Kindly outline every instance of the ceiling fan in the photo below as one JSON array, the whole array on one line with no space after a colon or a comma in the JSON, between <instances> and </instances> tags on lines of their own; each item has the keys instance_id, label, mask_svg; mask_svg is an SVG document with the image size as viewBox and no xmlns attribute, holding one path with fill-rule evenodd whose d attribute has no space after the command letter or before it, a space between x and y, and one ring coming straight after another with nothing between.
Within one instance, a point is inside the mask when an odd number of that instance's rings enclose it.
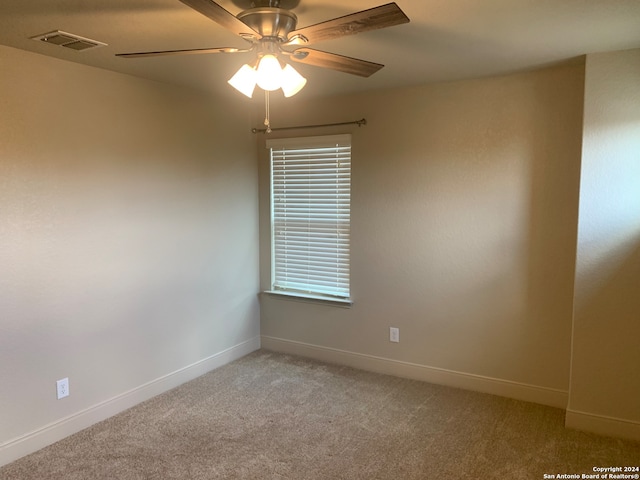
<instances>
[{"instance_id":1,"label":"ceiling fan","mask_svg":"<svg viewBox=\"0 0 640 480\"><path fill-rule=\"evenodd\" d=\"M247 49L225 47L158 51L116 54L119 58L146 57L165 55L256 52L257 60L251 65L244 65L229 82L233 86L251 98L256 84L266 91L282 88L286 97L298 92L307 81L289 65L281 69L280 58L289 59L295 62L334 70L364 77L368 77L382 68L381 64L309 48L308 45L345 36L407 23L409 19L395 2L390 3L301 28L297 28L297 16L290 10L298 5L299 0L233 0L234 4L245 9L235 16L212 0L179 0L183 3L236 34L251 44Z\"/></svg>"}]
</instances>

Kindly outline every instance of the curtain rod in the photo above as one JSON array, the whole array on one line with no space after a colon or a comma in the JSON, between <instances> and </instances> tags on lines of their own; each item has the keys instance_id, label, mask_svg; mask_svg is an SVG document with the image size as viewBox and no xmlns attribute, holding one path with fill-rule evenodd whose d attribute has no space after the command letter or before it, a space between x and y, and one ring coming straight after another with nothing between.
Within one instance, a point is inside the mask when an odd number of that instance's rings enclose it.
<instances>
[{"instance_id":1,"label":"curtain rod","mask_svg":"<svg viewBox=\"0 0 640 480\"><path fill-rule=\"evenodd\" d=\"M286 127L276 128L272 128L271 131L292 130L299 129L314 128L327 127L349 125L358 125L358 127L368 124L365 118L362 118L361 120L346 122L327 124L310 125L302 126ZM251 133L265 133L268 129L259 129L253 128Z\"/></svg>"}]
</instances>

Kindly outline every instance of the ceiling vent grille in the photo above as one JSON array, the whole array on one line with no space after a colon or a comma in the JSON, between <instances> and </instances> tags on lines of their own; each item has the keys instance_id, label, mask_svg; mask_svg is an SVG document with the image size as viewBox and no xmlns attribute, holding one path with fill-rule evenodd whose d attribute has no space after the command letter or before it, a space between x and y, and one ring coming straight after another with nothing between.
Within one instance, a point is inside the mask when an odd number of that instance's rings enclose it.
<instances>
[{"instance_id":1,"label":"ceiling vent grille","mask_svg":"<svg viewBox=\"0 0 640 480\"><path fill-rule=\"evenodd\" d=\"M94 48L102 47L108 44L101 42L58 30L31 37L31 39L44 42L45 43L56 45L76 51L82 51Z\"/></svg>"}]
</instances>

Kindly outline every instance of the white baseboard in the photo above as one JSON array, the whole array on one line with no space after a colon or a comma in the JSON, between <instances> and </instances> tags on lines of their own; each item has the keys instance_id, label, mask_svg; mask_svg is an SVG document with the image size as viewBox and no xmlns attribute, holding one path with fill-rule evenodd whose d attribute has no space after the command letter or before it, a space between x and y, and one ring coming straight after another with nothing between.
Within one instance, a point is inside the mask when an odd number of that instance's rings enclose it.
<instances>
[{"instance_id":1,"label":"white baseboard","mask_svg":"<svg viewBox=\"0 0 640 480\"><path fill-rule=\"evenodd\" d=\"M636 422L617 418L567 409L565 420L565 427L573 429L585 431L602 435L638 441L640 441L640 422Z\"/></svg>"},{"instance_id":2,"label":"white baseboard","mask_svg":"<svg viewBox=\"0 0 640 480\"><path fill-rule=\"evenodd\" d=\"M21 457L34 452L66 437L169 390L240 358L260 348L260 337L256 336L246 341L192 364L93 406L0 445L0 466L5 465Z\"/></svg>"},{"instance_id":3,"label":"white baseboard","mask_svg":"<svg viewBox=\"0 0 640 480\"><path fill-rule=\"evenodd\" d=\"M469 390L492 394L554 407L565 409L568 401L568 391L531 385L488 377L421 365L379 357L314 345L267 336L261 336L261 342L262 348L279 352L303 356L331 363L336 363L365 370Z\"/></svg>"}]
</instances>

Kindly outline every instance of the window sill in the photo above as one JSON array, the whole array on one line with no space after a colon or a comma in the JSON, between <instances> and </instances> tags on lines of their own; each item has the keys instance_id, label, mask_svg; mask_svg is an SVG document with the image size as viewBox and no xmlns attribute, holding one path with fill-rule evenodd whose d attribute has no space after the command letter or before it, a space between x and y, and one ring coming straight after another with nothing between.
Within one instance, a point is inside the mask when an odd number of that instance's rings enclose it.
<instances>
[{"instance_id":1,"label":"window sill","mask_svg":"<svg viewBox=\"0 0 640 480\"><path fill-rule=\"evenodd\" d=\"M270 296L277 297L285 300L296 301L305 303L309 303L329 305L345 308L350 308L353 304L352 300L345 299L341 299L316 295L300 293L268 290L262 293Z\"/></svg>"}]
</instances>

